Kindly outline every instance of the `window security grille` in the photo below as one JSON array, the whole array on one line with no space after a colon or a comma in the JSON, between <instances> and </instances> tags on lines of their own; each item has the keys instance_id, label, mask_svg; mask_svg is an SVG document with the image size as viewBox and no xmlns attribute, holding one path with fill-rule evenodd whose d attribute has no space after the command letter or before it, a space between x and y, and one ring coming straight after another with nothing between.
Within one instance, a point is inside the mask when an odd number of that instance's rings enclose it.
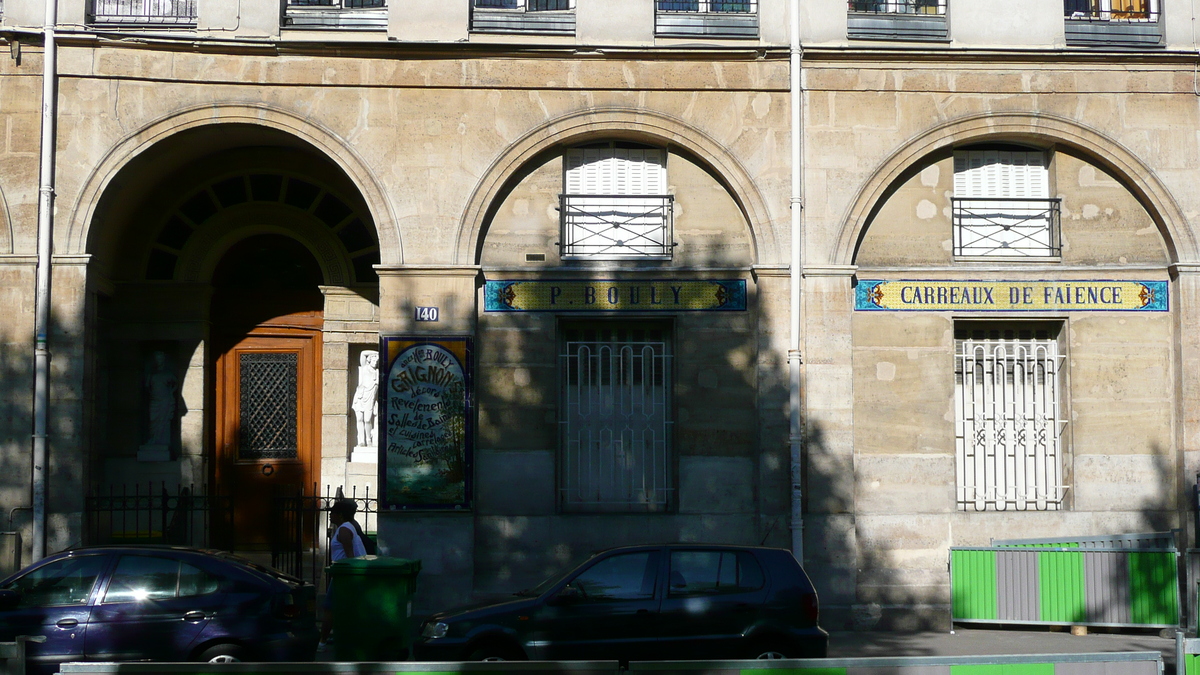
<instances>
[{"instance_id":1,"label":"window security grille","mask_svg":"<svg viewBox=\"0 0 1200 675\"><path fill-rule=\"evenodd\" d=\"M1078 20L1132 22L1156 22L1158 17L1158 0L1064 0L1064 15L1068 18Z\"/></svg>"},{"instance_id":2,"label":"window security grille","mask_svg":"<svg viewBox=\"0 0 1200 675\"><path fill-rule=\"evenodd\" d=\"M755 13L757 9L757 0L657 0L657 8L658 12L725 13Z\"/></svg>"},{"instance_id":3,"label":"window security grille","mask_svg":"<svg viewBox=\"0 0 1200 675\"><path fill-rule=\"evenodd\" d=\"M89 23L95 25L136 25L195 26L197 15L196 0L91 0Z\"/></svg>"},{"instance_id":4,"label":"window security grille","mask_svg":"<svg viewBox=\"0 0 1200 675\"><path fill-rule=\"evenodd\" d=\"M669 345L659 330L616 330L604 328L591 330L567 330L560 357L562 388L560 407L561 446L559 491L561 507L569 511L659 511L668 508L673 490L670 459L672 421L671 408L672 372Z\"/></svg>"},{"instance_id":5,"label":"window security grille","mask_svg":"<svg viewBox=\"0 0 1200 675\"><path fill-rule=\"evenodd\" d=\"M673 197L667 194L665 155L662 149L613 147L572 148L565 155L564 192L561 198L561 253L563 258L585 258L601 260L637 259L669 259L672 253Z\"/></svg>"},{"instance_id":6,"label":"window security grille","mask_svg":"<svg viewBox=\"0 0 1200 675\"><path fill-rule=\"evenodd\" d=\"M954 156L954 183L953 216L954 252L956 256L1054 257L1060 254L1059 229L1059 200L1049 198L1048 172L1045 154L1039 151L969 150L956 152Z\"/></svg>"},{"instance_id":7,"label":"window security grille","mask_svg":"<svg viewBox=\"0 0 1200 675\"><path fill-rule=\"evenodd\" d=\"M946 14L946 0L848 0L849 12L856 12L886 14L911 14L942 15Z\"/></svg>"},{"instance_id":8,"label":"window security grille","mask_svg":"<svg viewBox=\"0 0 1200 675\"><path fill-rule=\"evenodd\" d=\"M956 394L957 502L959 510L1060 510L1066 489L1062 482L1061 436L1066 423L1059 415L1059 372L1063 361L1054 339L1006 340L956 340Z\"/></svg>"},{"instance_id":9,"label":"window security grille","mask_svg":"<svg viewBox=\"0 0 1200 675\"><path fill-rule=\"evenodd\" d=\"M239 460L292 459L297 458L297 353L241 353L239 360L239 445L238 456Z\"/></svg>"}]
</instances>

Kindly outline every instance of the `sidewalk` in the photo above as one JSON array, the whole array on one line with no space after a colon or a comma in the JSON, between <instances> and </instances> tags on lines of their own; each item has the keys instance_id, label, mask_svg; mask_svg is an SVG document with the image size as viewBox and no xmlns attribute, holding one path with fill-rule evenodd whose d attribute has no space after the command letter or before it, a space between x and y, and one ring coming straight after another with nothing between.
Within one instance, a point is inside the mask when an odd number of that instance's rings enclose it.
<instances>
[{"instance_id":1,"label":"sidewalk","mask_svg":"<svg viewBox=\"0 0 1200 675\"><path fill-rule=\"evenodd\" d=\"M1115 652L1120 651L1160 651L1166 664L1165 674L1174 673L1175 639L1162 637L1156 632L1091 633L1077 637L1067 632L1052 632L1045 628L1027 627L1017 630L972 628L957 626L954 632L834 632L830 634L829 657L939 656Z\"/></svg>"}]
</instances>

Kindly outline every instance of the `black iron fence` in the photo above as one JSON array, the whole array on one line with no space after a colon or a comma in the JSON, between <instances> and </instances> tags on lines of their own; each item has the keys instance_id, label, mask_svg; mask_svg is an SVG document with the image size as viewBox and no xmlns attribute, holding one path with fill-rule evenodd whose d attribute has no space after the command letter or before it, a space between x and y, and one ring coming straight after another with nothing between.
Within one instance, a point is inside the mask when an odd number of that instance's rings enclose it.
<instances>
[{"instance_id":1,"label":"black iron fence","mask_svg":"<svg viewBox=\"0 0 1200 675\"><path fill-rule=\"evenodd\" d=\"M173 491L164 484L114 485L85 499L85 545L128 544L170 544L235 551L233 517L237 504L235 497L212 494L194 486L175 486ZM319 583L323 569L329 562L329 539L331 535L328 511L337 499L353 499L357 507L356 520L369 538L374 538L377 527L378 498L371 496L369 487L360 495L356 488L346 495L341 487L325 486L323 493L316 484L310 486L283 486L272 494L270 554L272 566L286 573Z\"/></svg>"},{"instance_id":2,"label":"black iron fence","mask_svg":"<svg viewBox=\"0 0 1200 675\"><path fill-rule=\"evenodd\" d=\"M91 545L118 544L166 544L225 549L232 547L227 534L231 532L233 500L227 496L211 494L192 485L176 485L173 494L164 482L132 485L108 486L107 491L85 498L85 543Z\"/></svg>"},{"instance_id":3,"label":"black iron fence","mask_svg":"<svg viewBox=\"0 0 1200 675\"><path fill-rule=\"evenodd\" d=\"M322 494L315 483L310 490L302 486L293 486L282 489L274 495L272 514L272 533L271 565L281 571L319 584L323 567L329 563L329 541L332 534L328 512L337 499L352 499L358 508L355 518L368 537L374 537L377 525L378 499L370 496L369 486L360 496L355 488L346 496L341 487L326 486Z\"/></svg>"}]
</instances>

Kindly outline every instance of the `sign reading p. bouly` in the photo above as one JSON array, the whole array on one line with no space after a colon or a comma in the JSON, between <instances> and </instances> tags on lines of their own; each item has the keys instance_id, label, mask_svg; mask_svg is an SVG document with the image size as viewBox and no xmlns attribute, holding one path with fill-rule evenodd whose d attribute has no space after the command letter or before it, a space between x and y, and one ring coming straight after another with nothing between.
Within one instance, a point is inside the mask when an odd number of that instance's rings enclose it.
<instances>
[{"instance_id":1,"label":"sign reading p. bouly","mask_svg":"<svg viewBox=\"0 0 1200 675\"><path fill-rule=\"evenodd\" d=\"M485 289L485 312L592 312L599 311L622 312L685 311L744 311L746 307L746 280L488 280Z\"/></svg>"},{"instance_id":2,"label":"sign reading p. bouly","mask_svg":"<svg viewBox=\"0 0 1200 675\"><path fill-rule=\"evenodd\" d=\"M1089 280L1021 281L893 280L860 280L856 288L855 309L861 311L948 311L959 310L982 311L1167 311L1169 307L1167 281Z\"/></svg>"}]
</instances>

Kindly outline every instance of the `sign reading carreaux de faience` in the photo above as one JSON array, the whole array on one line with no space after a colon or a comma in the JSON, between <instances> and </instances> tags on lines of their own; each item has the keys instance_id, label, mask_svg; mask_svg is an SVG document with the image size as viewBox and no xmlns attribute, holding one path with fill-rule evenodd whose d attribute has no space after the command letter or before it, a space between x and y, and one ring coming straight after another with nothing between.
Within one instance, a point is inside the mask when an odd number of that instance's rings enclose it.
<instances>
[{"instance_id":1,"label":"sign reading carreaux de faience","mask_svg":"<svg viewBox=\"0 0 1200 675\"><path fill-rule=\"evenodd\" d=\"M471 446L473 420L471 386L471 339L464 337L399 337L381 336L380 353L384 355L380 393L382 433L380 437L380 472L382 507L386 509L462 509L471 506Z\"/></svg>"},{"instance_id":2,"label":"sign reading carreaux de faience","mask_svg":"<svg viewBox=\"0 0 1200 675\"><path fill-rule=\"evenodd\" d=\"M746 307L746 282L742 280L498 280L485 282L485 312L587 312L602 311L625 312L674 311L744 311Z\"/></svg>"},{"instance_id":3,"label":"sign reading carreaux de faience","mask_svg":"<svg viewBox=\"0 0 1200 675\"><path fill-rule=\"evenodd\" d=\"M1090 280L1024 281L930 280L859 280L855 295L855 309L861 311L951 311L958 310L981 311L1167 311L1169 306L1167 281Z\"/></svg>"}]
</instances>

